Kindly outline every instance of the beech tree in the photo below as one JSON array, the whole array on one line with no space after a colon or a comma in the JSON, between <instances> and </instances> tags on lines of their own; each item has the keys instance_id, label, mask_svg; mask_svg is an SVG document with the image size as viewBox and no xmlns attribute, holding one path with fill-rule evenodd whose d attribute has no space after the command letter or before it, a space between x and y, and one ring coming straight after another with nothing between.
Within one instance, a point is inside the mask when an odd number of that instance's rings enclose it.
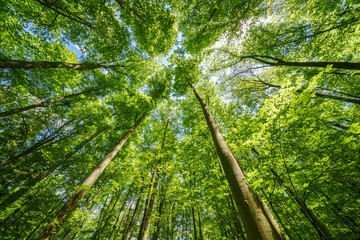
<instances>
[{"instance_id":1,"label":"beech tree","mask_svg":"<svg viewBox=\"0 0 360 240\"><path fill-rule=\"evenodd\" d=\"M358 1L311 0L306 2L293 0L228 0L224 1L180 0L116 0L112 1L11 0L0 3L0 239L7 239L225 239L327 239L360 239L360 174L359 155L360 117L359 47L360 14Z\"/></svg>"}]
</instances>

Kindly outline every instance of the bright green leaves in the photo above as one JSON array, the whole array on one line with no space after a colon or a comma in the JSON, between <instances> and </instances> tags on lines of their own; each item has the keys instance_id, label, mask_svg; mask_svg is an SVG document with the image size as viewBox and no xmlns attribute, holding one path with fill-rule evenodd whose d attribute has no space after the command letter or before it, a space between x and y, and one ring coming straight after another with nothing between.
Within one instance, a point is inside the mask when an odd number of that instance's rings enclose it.
<instances>
[{"instance_id":1,"label":"bright green leaves","mask_svg":"<svg viewBox=\"0 0 360 240\"><path fill-rule=\"evenodd\" d=\"M116 2L119 7L121 19L130 27L134 35L134 39L138 47L146 51L149 55L153 56L159 54L166 54L174 45L178 32L176 19L174 15L164 4L162 5L149 0L139 0L135 1L123 0L116 0Z\"/></svg>"},{"instance_id":2,"label":"bright green leaves","mask_svg":"<svg viewBox=\"0 0 360 240\"><path fill-rule=\"evenodd\" d=\"M236 0L218 1L199 1L187 0L180 11L187 14L181 18L180 24L180 28L184 35L184 44L189 52L194 53L198 52L216 42L220 38L226 36L231 37L237 34L240 29L246 24L247 19L261 11L260 5L262 1L246 1L248 0L240 1Z\"/></svg>"},{"instance_id":3,"label":"bright green leaves","mask_svg":"<svg viewBox=\"0 0 360 240\"><path fill-rule=\"evenodd\" d=\"M120 125L130 126L144 114L153 108L153 101L150 97L145 94L137 92L122 92L122 93L110 96L108 102L114 110L115 117Z\"/></svg>"},{"instance_id":4,"label":"bright green leaves","mask_svg":"<svg viewBox=\"0 0 360 240\"><path fill-rule=\"evenodd\" d=\"M173 71L174 76L174 80L173 89L176 95L182 95L186 94L189 88L189 84L194 84L198 82L201 78L201 67L200 69L198 60L194 59L181 59L177 58L179 59L175 59L171 62L176 66Z\"/></svg>"},{"instance_id":5,"label":"bright green leaves","mask_svg":"<svg viewBox=\"0 0 360 240\"><path fill-rule=\"evenodd\" d=\"M167 99L169 95L170 91L171 80L172 76L169 71L165 68L159 68L156 73L153 74L153 76L150 76L147 87L148 89L149 95L154 99L164 98Z\"/></svg>"}]
</instances>

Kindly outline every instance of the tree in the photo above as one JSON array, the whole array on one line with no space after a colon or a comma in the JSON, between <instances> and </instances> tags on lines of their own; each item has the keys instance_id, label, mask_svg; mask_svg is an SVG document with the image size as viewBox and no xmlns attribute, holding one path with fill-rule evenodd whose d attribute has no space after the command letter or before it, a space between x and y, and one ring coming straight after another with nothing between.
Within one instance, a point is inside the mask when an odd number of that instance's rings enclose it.
<instances>
[{"instance_id":1,"label":"tree","mask_svg":"<svg viewBox=\"0 0 360 240\"><path fill-rule=\"evenodd\" d=\"M359 1L312 0L305 2L294 0L229 0L223 1L179 0L117 0L113 1L9 0L0 5L0 238L6 240L43 238L68 239L286 239L294 240L317 239L358 239L360 234L359 149L360 118L359 109Z\"/></svg>"},{"instance_id":2,"label":"tree","mask_svg":"<svg viewBox=\"0 0 360 240\"><path fill-rule=\"evenodd\" d=\"M183 81L187 81L188 84L192 89L201 106L214 143L217 152L233 195L240 215L243 220L246 233L250 239L285 239L285 237L277 225L277 224L269 209L264 204L261 199L256 199L251 191L243 173L222 135L219 128L211 114L206 103L191 82L191 81L195 81L189 78L198 78L196 71L196 67L192 67L192 69L184 69L186 65L191 67L193 63L189 61L179 66L181 72L186 72Z\"/></svg>"}]
</instances>

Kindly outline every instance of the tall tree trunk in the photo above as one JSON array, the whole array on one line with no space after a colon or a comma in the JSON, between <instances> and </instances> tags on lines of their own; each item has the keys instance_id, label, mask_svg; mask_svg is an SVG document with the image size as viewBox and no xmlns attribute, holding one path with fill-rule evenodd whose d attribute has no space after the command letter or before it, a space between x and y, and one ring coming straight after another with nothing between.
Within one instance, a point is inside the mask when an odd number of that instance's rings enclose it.
<instances>
[{"instance_id":1,"label":"tall tree trunk","mask_svg":"<svg viewBox=\"0 0 360 240\"><path fill-rule=\"evenodd\" d=\"M139 207L141 201L141 197L139 197L136 203L134 211L128 225L125 230L122 237L122 240L127 240L131 237L131 233L135 220L137 211ZM139 195L141 195L141 191L142 192L141 190Z\"/></svg>"},{"instance_id":2,"label":"tall tree trunk","mask_svg":"<svg viewBox=\"0 0 360 240\"><path fill-rule=\"evenodd\" d=\"M173 239L171 238L172 236L172 228L174 221L171 220L173 220L172 215L172 211L174 207L175 203L175 200L173 200L169 206L169 208L167 216L167 223L166 227L167 231L167 235L169 236L169 239Z\"/></svg>"},{"instance_id":3,"label":"tall tree trunk","mask_svg":"<svg viewBox=\"0 0 360 240\"><path fill-rule=\"evenodd\" d=\"M147 115L143 113L143 115L126 133L121 140L107 156L103 160L93 172L89 176L71 197L63 207L57 214L53 220L48 225L43 232L37 239L53 239L64 224L69 216L76 207L88 190L95 182L110 162L115 156L127 140L139 125L145 117Z\"/></svg>"},{"instance_id":4,"label":"tall tree trunk","mask_svg":"<svg viewBox=\"0 0 360 240\"><path fill-rule=\"evenodd\" d=\"M203 238L202 229L201 216L200 207L196 208L198 209L198 218L199 216L198 220L199 232L199 236L200 240L201 240L205 239Z\"/></svg>"},{"instance_id":5,"label":"tall tree trunk","mask_svg":"<svg viewBox=\"0 0 360 240\"><path fill-rule=\"evenodd\" d=\"M201 106L207 123L212 136L213 141L222 165L226 175L226 177L235 200L238 210L243 222L248 239L253 240L281 240L286 238L278 226L276 221L264 203L255 197L245 179L244 175L232 153L226 143L221 133L219 128L211 114L207 105L203 98L199 94L195 87L188 80L188 83L192 89Z\"/></svg>"},{"instance_id":6,"label":"tall tree trunk","mask_svg":"<svg viewBox=\"0 0 360 240\"><path fill-rule=\"evenodd\" d=\"M128 209L125 209L124 213L123 211L129 199L129 197L131 194L130 190L129 190L119 210L119 212L117 216L114 224L109 235L109 238L107 239L111 240L112 237L117 227L120 228L125 216L127 213ZM120 217L122 215L121 221L120 222L118 227L117 224L120 219ZM129 205L133 204L132 203L132 197L130 203ZM116 236L115 237L116 239Z\"/></svg>"},{"instance_id":7,"label":"tall tree trunk","mask_svg":"<svg viewBox=\"0 0 360 240\"><path fill-rule=\"evenodd\" d=\"M117 197L111 209L110 208L110 212L108 208L109 213L108 211L106 219L102 227L98 227L100 228L95 230L99 230L97 234L95 232L93 239L96 239L101 238L102 233L103 235L104 230L108 224L108 222L112 216L112 213L116 205L119 200L121 195L122 195L122 191L121 190Z\"/></svg>"},{"instance_id":8,"label":"tall tree trunk","mask_svg":"<svg viewBox=\"0 0 360 240\"><path fill-rule=\"evenodd\" d=\"M165 200L166 200L166 188L164 191L164 194L162 194L162 199L159 204L158 210L158 214L157 219L154 225L155 225L155 231L152 237L153 240L157 240L159 238L160 230L160 225L162 213L163 208Z\"/></svg>"},{"instance_id":9,"label":"tall tree trunk","mask_svg":"<svg viewBox=\"0 0 360 240\"><path fill-rule=\"evenodd\" d=\"M95 91L97 90L88 90L90 91L85 91L78 93L71 94L61 97L53 99L51 99L38 103L15 109L0 113L0 117L5 117L10 115L15 114L22 112L40 107L48 107L51 103L59 101L76 96L82 95L83 94L90 93Z\"/></svg>"},{"instance_id":10,"label":"tall tree trunk","mask_svg":"<svg viewBox=\"0 0 360 240\"><path fill-rule=\"evenodd\" d=\"M8 60L0 60L0 68L21 69L43 68L64 68L76 70L96 69L103 68L109 69L121 67L125 68L129 66L121 64L110 65L96 64L86 64L72 63L60 62L38 61L28 61Z\"/></svg>"},{"instance_id":11,"label":"tall tree trunk","mask_svg":"<svg viewBox=\"0 0 360 240\"><path fill-rule=\"evenodd\" d=\"M108 213L108 211L112 204L114 197L113 195L108 195L102 208L101 208L97 223L96 227L95 225L95 230L96 230L92 238L93 239L98 239L98 235L100 231L102 223ZM109 199L109 203L108 201Z\"/></svg>"},{"instance_id":12,"label":"tall tree trunk","mask_svg":"<svg viewBox=\"0 0 360 240\"><path fill-rule=\"evenodd\" d=\"M147 240L149 234L151 218L154 205L158 186L160 178L160 174L158 168L161 163L161 155L159 158L159 162L157 163L154 182L152 188L151 186L149 197L150 197L148 205L145 207L143 219L140 229L139 233L138 240ZM162 141L161 151L164 151L164 149L166 138L166 134L169 122L169 118L166 124Z\"/></svg>"},{"instance_id":13,"label":"tall tree trunk","mask_svg":"<svg viewBox=\"0 0 360 240\"><path fill-rule=\"evenodd\" d=\"M159 174L158 172L154 173L156 174L153 184L150 185L150 187L148 203L145 208L143 218L138 237L138 240L147 240L150 227L150 226L152 211L154 206L157 189L157 188L159 181Z\"/></svg>"},{"instance_id":14,"label":"tall tree trunk","mask_svg":"<svg viewBox=\"0 0 360 240\"><path fill-rule=\"evenodd\" d=\"M30 190L39 182L43 180L44 178L50 174L62 164L70 159L89 142L93 139L98 135L104 131L105 130L102 130L98 131L94 134L86 139L78 146L71 152L67 154L64 158L60 159L57 163L45 170L37 176L30 180L22 187L18 190L7 197L0 205L0 211L4 210L20 198Z\"/></svg>"},{"instance_id":15,"label":"tall tree trunk","mask_svg":"<svg viewBox=\"0 0 360 240\"><path fill-rule=\"evenodd\" d=\"M51 215L53 211L55 211L58 206L59 205L60 205L62 201L66 198L68 194L66 193L64 194L60 197L60 198L54 205L51 209L51 210L47 212L47 214L43 219L33 230L27 237L26 240L31 239L33 239L32 236L47 220L49 215Z\"/></svg>"},{"instance_id":16,"label":"tall tree trunk","mask_svg":"<svg viewBox=\"0 0 360 240\"><path fill-rule=\"evenodd\" d=\"M193 224L193 228L194 240L198 240L197 233L196 224L196 220L193 206L191 209Z\"/></svg>"}]
</instances>

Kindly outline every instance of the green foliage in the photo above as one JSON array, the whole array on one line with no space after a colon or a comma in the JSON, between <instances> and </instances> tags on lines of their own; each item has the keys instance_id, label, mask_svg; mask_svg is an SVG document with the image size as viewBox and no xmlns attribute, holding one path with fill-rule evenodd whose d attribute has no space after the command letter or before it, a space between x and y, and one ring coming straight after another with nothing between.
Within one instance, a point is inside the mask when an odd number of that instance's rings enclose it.
<instances>
[{"instance_id":1,"label":"green foliage","mask_svg":"<svg viewBox=\"0 0 360 240\"><path fill-rule=\"evenodd\" d=\"M53 1L47 0L20 1L8 0L0 3L0 60L43 61L102 65L100 69L30 68L0 68L0 113L14 112L0 117L0 239L36 239L71 196L136 122L143 120L96 181L57 234L56 239L137 239L143 218L148 212L151 193L155 191L148 239L247 239L199 102L193 94L190 86L195 86L207 105L256 196L263 199L289 239L358 239L360 232L360 169L359 165L360 151L360 91L359 70L346 68L346 64L359 62L359 1L313 0L309 1L287 0L226 1L174 0ZM311 63L329 62L328 67L279 66L284 62ZM334 63L343 63L345 68L334 68ZM170 66L164 66L166 56Z\"/></svg>"}]
</instances>

